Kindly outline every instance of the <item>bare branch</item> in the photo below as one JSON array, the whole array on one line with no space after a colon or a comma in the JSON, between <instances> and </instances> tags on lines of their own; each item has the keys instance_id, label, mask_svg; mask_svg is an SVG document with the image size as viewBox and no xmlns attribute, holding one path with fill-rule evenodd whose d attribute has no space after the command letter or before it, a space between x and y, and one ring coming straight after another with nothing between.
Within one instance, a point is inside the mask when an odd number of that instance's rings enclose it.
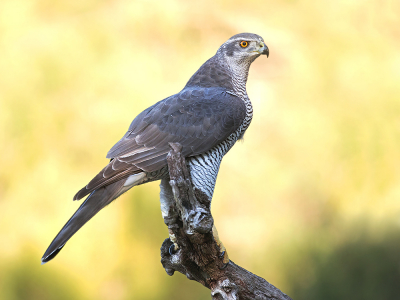
<instances>
[{"instance_id":1,"label":"bare branch","mask_svg":"<svg viewBox=\"0 0 400 300\"><path fill-rule=\"evenodd\" d=\"M238 266L229 260L218 239L210 210L211 200L203 193L193 187L185 161L181 153L181 144L171 143L171 150L167 156L170 178L161 181L161 186L160 200L164 221L169 228L170 238L166 239L161 248L161 261L168 275L172 276L176 270L185 275L191 280L195 280L211 290L212 299L217 300L239 299L244 300L250 299L265 300L273 299L277 300L291 300L291 298L262 278Z\"/></svg>"}]
</instances>

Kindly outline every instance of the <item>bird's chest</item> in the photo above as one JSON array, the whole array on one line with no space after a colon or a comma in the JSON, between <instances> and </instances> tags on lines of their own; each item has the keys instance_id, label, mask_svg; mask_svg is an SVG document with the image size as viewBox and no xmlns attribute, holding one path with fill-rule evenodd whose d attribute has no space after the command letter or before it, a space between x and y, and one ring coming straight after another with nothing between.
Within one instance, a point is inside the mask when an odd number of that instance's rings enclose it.
<instances>
[{"instance_id":1,"label":"bird's chest","mask_svg":"<svg viewBox=\"0 0 400 300\"><path fill-rule=\"evenodd\" d=\"M235 141L235 143L238 139L242 139L244 135L245 132L249 126L251 122L253 115L253 107L251 102L246 93L243 98L242 98L245 104L246 112L245 117L240 127L238 128L236 136L237 137Z\"/></svg>"},{"instance_id":2,"label":"bird's chest","mask_svg":"<svg viewBox=\"0 0 400 300\"><path fill-rule=\"evenodd\" d=\"M246 113L242 123L237 130L230 135L227 139L215 147L206 152L193 157L190 157L187 162L190 170L192 181L195 187L202 191L211 199L212 197L220 164L225 154L231 149L238 139L242 138L252 119L253 113L253 108L249 98L248 98L246 93L243 98L245 105Z\"/></svg>"}]
</instances>

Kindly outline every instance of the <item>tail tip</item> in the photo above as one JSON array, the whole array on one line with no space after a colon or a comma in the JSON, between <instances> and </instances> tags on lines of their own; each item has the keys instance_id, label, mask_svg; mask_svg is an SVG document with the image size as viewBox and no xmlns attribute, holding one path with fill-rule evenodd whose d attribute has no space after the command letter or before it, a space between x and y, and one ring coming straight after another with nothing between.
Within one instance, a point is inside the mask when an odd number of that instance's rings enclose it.
<instances>
[{"instance_id":1,"label":"tail tip","mask_svg":"<svg viewBox=\"0 0 400 300\"><path fill-rule=\"evenodd\" d=\"M60 252L64 245L61 246L48 254L46 253L49 251L46 251L46 252L43 256L41 260L41 265L42 265L50 261L51 260Z\"/></svg>"}]
</instances>

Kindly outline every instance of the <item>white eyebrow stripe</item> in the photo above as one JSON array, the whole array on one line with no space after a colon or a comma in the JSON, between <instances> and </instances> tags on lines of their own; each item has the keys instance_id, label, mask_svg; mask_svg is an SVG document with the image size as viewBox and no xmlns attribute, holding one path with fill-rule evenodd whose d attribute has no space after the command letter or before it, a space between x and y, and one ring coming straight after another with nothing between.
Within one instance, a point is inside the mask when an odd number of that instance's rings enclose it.
<instances>
[{"instance_id":1,"label":"white eyebrow stripe","mask_svg":"<svg viewBox=\"0 0 400 300\"><path fill-rule=\"evenodd\" d=\"M236 41L248 40L249 41L258 41L254 39L238 38L234 38L236 39L231 39L225 42L223 45L227 45L225 44ZM259 37L258 42L262 42L262 41Z\"/></svg>"}]
</instances>

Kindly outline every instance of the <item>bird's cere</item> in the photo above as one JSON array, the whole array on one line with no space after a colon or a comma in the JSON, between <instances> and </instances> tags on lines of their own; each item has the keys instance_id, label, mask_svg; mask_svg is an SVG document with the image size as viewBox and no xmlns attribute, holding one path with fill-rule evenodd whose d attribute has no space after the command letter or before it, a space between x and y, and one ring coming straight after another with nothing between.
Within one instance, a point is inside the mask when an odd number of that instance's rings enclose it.
<instances>
[{"instance_id":1,"label":"bird's cere","mask_svg":"<svg viewBox=\"0 0 400 300\"><path fill-rule=\"evenodd\" d=\"M263 43L265 42L260 42L260 47L257 52L260 54L268 55L266 56L269 57L269 51L268 47Z\"/></svg>"}]
</instances>

